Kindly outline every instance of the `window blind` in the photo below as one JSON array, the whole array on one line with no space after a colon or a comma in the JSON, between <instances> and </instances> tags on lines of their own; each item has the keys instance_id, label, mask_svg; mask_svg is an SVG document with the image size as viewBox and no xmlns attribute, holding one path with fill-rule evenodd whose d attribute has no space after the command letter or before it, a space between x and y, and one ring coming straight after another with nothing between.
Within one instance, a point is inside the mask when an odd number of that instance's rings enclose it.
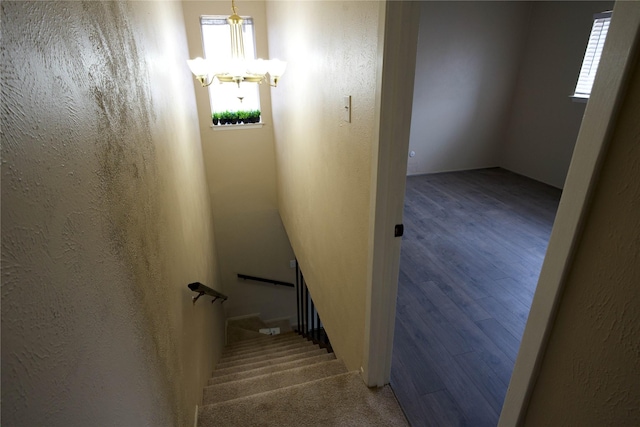
<instances>
[{"instance_id":1,"label":"window blind","mask_svg":"<svg viewBox=\"0 0 640 427\"><path fill-rule=\"evenodd\" d=\"M201 16L200 21L202 25L228 25L227 17L223 16ZM241 17L243 20L243 25L253 25L253 18L244 16L245 17Z\"/></svg>"},{"instance_id":2,"label":"window blind","mask_svg":"<svg viewBox=\"0 0 640 427\"><path fill-rule=\"evenodd\" d=\"M598 67L606 37L609 28L611 17L611 11L594 15L594 21L576 87L574 97L588 98L590 94Z\"/></svg>"}]
</instances>

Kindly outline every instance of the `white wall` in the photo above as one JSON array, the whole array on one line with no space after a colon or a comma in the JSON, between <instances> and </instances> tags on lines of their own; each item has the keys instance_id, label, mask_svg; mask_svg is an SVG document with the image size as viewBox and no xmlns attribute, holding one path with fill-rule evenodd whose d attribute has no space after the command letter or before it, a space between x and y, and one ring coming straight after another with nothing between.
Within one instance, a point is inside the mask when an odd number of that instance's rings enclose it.
<instances>
[{"instance_id":1,"label":"white wall","mask_svg":"<svg viewBox=\"0 0 640 427\"><path fill-rule=\"evenodd\" d=\"M260 85L261 109L264 126L259 129L237 129L226 131L214 131L211 127L211 113L208 91L193 78L206 171L212 201L216 239L222 280L230 299L224 303L227 317L259 313L264 320L286 317L296 319L295 291L291 288L237 279L237 273L295 283L295 271L289 267L289 261L295 258L278 212L276 189L276 161L274 147L270 89L266 84ZM190 57L203 56L199 19L201 15L230 15L230 2L212 2L188 1L183 3ZM243 1L237 3L238 13L243 16L252 16L254 20L257 56L268 59L266 11L264 1Z\"/></svg>"},{"instance_id":2,"label":"white wall","mask_svg":"<svg viewBox=\"0 0 640 427\"><path fill-rule=\"evenodd\" d=\"M563 186L584 110L584 104L572 102L569 98L574 89L593 19L593 14L611 9L614 2L571 1L527 2L463 2L423 2L418 49L410 146L416 157L408 159L408 174L416 174L499 166L559 188Z\"/></svg>"},{"instance_id":3,"label":"white wall","mask_svg":"<svg viewBox=\"0 0 640 427\"><path fill-rule=\"evenodd\" d=\"M2 2L2 100L2 423L8 426L193 426L194 408L223 344L223 313L219 303L212 305L204 298L193 306L187 284L197 280L220 290L209 196L206 184L191 76L184 65L187 49L181 5L174 2Z\"/></svg>"},{"instance_id":4,"label":"white wall","mask_svg":"<svg viewBox=\"0 0 640 427\"><path fill-rule=\"evenodd\" d=\"M617 47L615 58L605 70L608 76L595 82L602 90L614 92L616 78L610 67L622 64L628 51L636 58L630 61L629 80L618 115L611 124L611 138L604 150L602 166L593 189L593 198L588 206L581 235L577 239L575 254L568 267L554 322L549 333L549 340L544 353L523 424L529 426L552 425L601 425L640 426L640 290L640 221L638 215L640 196L640 123L637 118L640 107L640 67L638 61L638 31L640 19L640 3L621 2L624 6L616 5L612 21L612 29L616 24L617 13L629 15L618 17L626 20L626 35L621 24L611 34L610 53ZM580 178L577 173L584 170L589 157L599 150L598 139L601 121L607 119L604 97L600 91L589 105L587 114L595 112L598 117L590 116L589 126L583 126L576 151L577 159L569 172L567 187L573 189ZM635 31L635 49L619 49L630 44L622 41L632 39Z\"/></svg>"},{"instance_id":5,"label":"white wall","mask_svg":"<svg viewBox=\"0 0 640 427\"><path fill-rule=\"evenodd\" d=\"M499 165L515 172L549 184L559 188L563 187L586 104L572 102L568 97L573 93L593 21L593 14L613 8L613 2L575 1L569 2L535 2L530 28L513 97L512 111L505 138L500 151Z\"/></svg>"},{"instance_id":6,"label":"white wall","mask_svg":"<svg viewBox=\"0 0 640 427\"><path fill-rule=\"evenodd\" d=\"M362 363L370 233L371 161L378 144L374 136L379 123L375 110L379 59L378 26L380 3L374 2L330 1L291 2L275 1L267 3L270 55L288 61L288 68L277 89L272 90L275 141L276 146L278 199L282 219L336 353L345 361L349 369L359 369ZM352 95L352 123L343 122L343 96Z\"/></svg>"},{"instance_id":7,"label":"white wall","mask_svg":"<svg viewBox=\"0 0 640 427\"><path fill-rule=\"evenodd\" d=\"M410 144L410 149L417 154L408 160L408 174L418 174L498 166L498 148L499 148L510 112L512 94L529 20L531 5L527 2L422 2L415 81Z\"/></svg>"}]
</instances>

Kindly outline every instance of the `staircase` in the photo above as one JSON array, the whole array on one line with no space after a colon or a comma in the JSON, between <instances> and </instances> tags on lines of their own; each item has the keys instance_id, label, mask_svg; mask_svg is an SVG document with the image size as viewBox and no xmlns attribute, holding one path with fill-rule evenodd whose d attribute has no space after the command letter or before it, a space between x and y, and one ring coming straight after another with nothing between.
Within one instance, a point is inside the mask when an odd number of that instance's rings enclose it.
<instances>
[{"instance_id":1,"label":"staircase","mask_svg":"<svg viewBox=\"0 0 640 427\"><path fill-rule=\"evenodd\" d=\"M406 420L389 386L378 389L368 389L357 372L349 372L343 362L330 353L295 333L286 331L280 335L255 337L250 329L242 333L240 325L229 326L234 329L232 343L227 346L203 393L203 403L198 412L198 427L251 426L408 426ZM261 322L248 320L243 326L258 327Z\"/></svg>"}]
</instances>

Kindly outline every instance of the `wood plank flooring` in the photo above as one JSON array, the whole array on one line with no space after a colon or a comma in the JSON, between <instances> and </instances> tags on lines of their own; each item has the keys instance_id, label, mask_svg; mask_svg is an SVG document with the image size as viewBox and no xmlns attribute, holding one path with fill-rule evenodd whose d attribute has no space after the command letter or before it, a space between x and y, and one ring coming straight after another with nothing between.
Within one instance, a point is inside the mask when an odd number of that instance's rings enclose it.
<instances>
[{"instance_id":1,"label":"wood plank flooring","mask_svg":"<svg viewBox=\"0 0 640 427\"><path fill-rule=\"evenodd\" d=\"M412 426L493 426L497 424L546 249L561 192L554 188L498 168L408 177L404 213L405 233L402 244L391 384Z\"/></svg>"}]
</instances>

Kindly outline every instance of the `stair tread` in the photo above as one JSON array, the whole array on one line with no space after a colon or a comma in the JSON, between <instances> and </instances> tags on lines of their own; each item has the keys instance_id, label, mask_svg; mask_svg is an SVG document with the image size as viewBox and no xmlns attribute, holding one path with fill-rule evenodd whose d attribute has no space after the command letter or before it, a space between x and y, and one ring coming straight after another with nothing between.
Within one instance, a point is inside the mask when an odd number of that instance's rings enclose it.
<instances>
[{"instance_id":1,"label":"stair tread","mask_svg":"<svg viewBox=\"0 0 640 427\"><path fill-rule=\"evenodd\" d=\"M270 335L259 333L261 335L254 338L248 339L227 344L224 350L229 349L240 348L256 344L267 341L276 341L279 339L294 337L300 337L302 336L293 331L288 331L288 332L272 335Z\"/></svg>"},{"instance_id":2,"label":"stair tread","mask_svg":"<svg viewBox=\"0 0 640 427\"><path fill-rule=\"evenodd\" d=\"M232 319L227 321L227 327L235 327L248 330L258 331L259 329L267 327L266 323L261 320L259 316L249 316L251 317L246 317L238 319Z\"/></svg>"},{"instance_id":3,"label":"stair tread","mask_svg":"<svg viewBox=\"0 0 640 427\"><path fill-rule=\"evenodd\" d=\"M213 377L225 375L231 373L239 372L256 368L270 366L282 363L322 354L327 354L326 350L318 348L307 352L284 356L273 359L263 360L253 363L223 368L217 368L212 375Z\"/></svg>"},{"instance_id":4,"label":"stair tread","mask_svg":"<svg viewBox=\"0 0 640 427\"><path fill-rule=\"evenodd\" d=\"M319 346L313 344L310 346L296 347L296 348L281 350L276 352L270 353L265 354L259 353L250 357L237 360L228 361L224 362L222 361L218 363L217 368L222 369L230 367L239 366L265 360L269 360L291 355L302 353L315 349L319 348Z\"/></svg>"},{"instance_id":5,"label":"stair tread","mask_svg":"<svg viewBox=\"0 0 640 427\"><path fill-rule=\"evenodd\" d=\"M220 364L225 363L242 360L249 359L257 357L261 355L268 355L296 349L315 347L313 343L307 341L299 342L295 342L272 347L266 349L235 355L223 355L219 362Z\"/></svg>"},{"instance_id":6,"label":"stair tread","mask_svg":"<svg viewBox=\"0 0 640 427\"><path fill-rule=\"evenodd\" d=\"M229 374L217 377L213 377L208 380L208 385L222 384L226 382L248 378L265 374L289 369L301 366L311 365L317 363L336 359L334 353L326 353L320 355L303 358L296 360L244 371Z\"/></svg>"},{"instance_id":7,"label":"stair tread","mask_svg":"<svg viewBox=\"0 0 640 427\"><path fill-rule=\"evenodd\" d=\"M310 342L302 337L294 336L289 338L276 341L270 341L262 343L258 345L249 346L245 348L230 350L225 349L222 353L223 357L235 355L238 355L265 350L275 347L293 344L293 343Z\"/></svg>"},{"instance_id":8,"label":"stair tread","mask_svg":"<svg viewBox=\"0 0 640 427\"><path fill-rule=\"evenodd\" d=\"M202 427L260 425L269 426L273 425L284 426L352 425L383 426L409 426L389 386L377 389L368 389L357 372L350 372L248 396L199 407L198 425Z\"/></svg>"},{"instance_id":9,"label":"stair tread","mask_svg":"<svg viewBox=\"0 0 640 427\"><path fill-rule=\"evenodd\" d=\"M280 339L285 339L293 337L299 337L298 333L292 332L286 332L286 333L275 335L269 335L261 334L262 336L254 338L239 341L227 344L226 349L238 349L266 342L274 342Z\"/></svg>"},{"instance_id":10,"label":"stair tread","mask_svg":"<svg viewBox=\"0 0 640 427\"><path fill-rule=\"evenodd\" d=\"M346 367L342 361L335 359L334 360L317 363L313 365L291 368L287 370L277 372L269 373L263 375L205 387L204 392L203 403L206 404L221 402L299 384L348 372Z\"/></svg>"}]
</instances>

